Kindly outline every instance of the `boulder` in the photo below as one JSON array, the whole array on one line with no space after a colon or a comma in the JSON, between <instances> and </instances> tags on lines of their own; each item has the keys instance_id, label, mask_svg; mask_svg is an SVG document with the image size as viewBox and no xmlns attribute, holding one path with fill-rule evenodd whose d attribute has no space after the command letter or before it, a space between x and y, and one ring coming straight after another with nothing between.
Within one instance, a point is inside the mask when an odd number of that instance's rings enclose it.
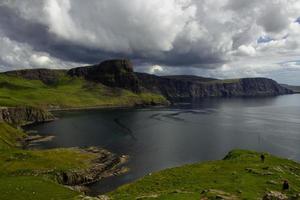
<instances>
[{"instance_id":1,"label":"boulder","mask_svg":"<svg viewBox=\"0 0 300 200\"><path fill-rule=\"evenodd\" d=\"M280 193L282 192L275 191L271 191L266 194L265 195L263 198L263 200L288 200L288 197L284 194Z\"/></svg>"}]
</instances>

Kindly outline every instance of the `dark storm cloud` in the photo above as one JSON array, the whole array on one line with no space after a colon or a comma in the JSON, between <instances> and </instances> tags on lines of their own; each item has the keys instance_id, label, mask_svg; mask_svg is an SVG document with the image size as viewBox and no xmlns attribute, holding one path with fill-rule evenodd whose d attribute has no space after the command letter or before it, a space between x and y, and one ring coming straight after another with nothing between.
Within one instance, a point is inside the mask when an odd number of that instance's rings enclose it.
<instances>
[{"instance_id":1,"label":"dark storm cloud","mask_svg":"<svg viewBox=\"0 0 300 200\"><path fill-rule=\"evenodd\" d=\"M95 63L107 58L121 56L119 55L110 53L106 53L98 49L94 49L75 44L71 42L61 39L54 34L49 32L49 28L45 25L35 22L30 21L23 18L15 11L8 7L4 6L0 6L0 29L3 34L7 37L15 41L22 43L26 43L30 45L34 50L49 53L51 56L67 61L83 63Z\"/></svg>"},{"instance_id":2,"label":"dark storm cloud","mask_svg":"<svg viewBox=\"0 0 300 200\"><path fill-rule=\"evenodd\" d=\"M49 31L49 27L43 24L25 19L16 11L6 6L0 6L0 27L2 32L9 38L17 42L29 44L34 50L48 53L54 57L62 60L81 63L96 63L102 60L111 58L122 57L133 59L137 63L149 63L153 62L164 65L171 65L175 66L180 65L195 65L217 63L221 62L221 59L216 55L206 55L207 52L198 53L194 52L187 52L183 54L176 52L176 49L168 52L161 52L161 56L143 56L137 51L129 54L123 53L106 52L96 48L90 48L83 45L79 45L74 42L65 40L50 32Z\"/></svg>"},{"instance_id":3,"label":"dark storm cloud","mask_svg":"<svg viewBox=\"0 0 300 200\"><path fill-rule=\"evenodd\" d=\"M20 66L31 67L53 67L57 66L70 67L78 65L96 63L102 60L112 58L127 58L132 59L137 67L145 68L155 66L160 72L167 68L169 72L178 68L181 73L188 72L188 68L209 70L220 77L225 76L257 75L267 71L278 70L281 62L288 60L294 60L300 50L299 39L299 13L300 5L297 0L190 0L153 0L149 1L133 0L128 1L120 0L112 0L106 1L92 0L86 1L76 0L0 0L0 70Z\"/></svg>"}]
</instances>

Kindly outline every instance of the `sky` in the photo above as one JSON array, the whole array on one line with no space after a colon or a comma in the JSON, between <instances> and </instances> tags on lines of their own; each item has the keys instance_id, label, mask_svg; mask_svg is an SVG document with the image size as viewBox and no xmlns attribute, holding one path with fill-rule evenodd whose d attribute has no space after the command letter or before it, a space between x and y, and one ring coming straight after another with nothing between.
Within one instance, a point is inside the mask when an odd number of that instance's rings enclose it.
<instances>
[{"instance_id":1,"label":"sky","mask_svg":"<svg viewBox=\"0 0 300 200\"><path fill-rule=\"evenodd\" d=\"M294 0L129 0L0 0L0 71L4 71L28 68L69 68L98 63L106 59L123 58L131 59L134 64L136 71L145 72L159 75L182 74L205 76L224 79L246 77L267 77L272 78L281 83L300 85L300 0Z\"/></svg>"}]
</instances>

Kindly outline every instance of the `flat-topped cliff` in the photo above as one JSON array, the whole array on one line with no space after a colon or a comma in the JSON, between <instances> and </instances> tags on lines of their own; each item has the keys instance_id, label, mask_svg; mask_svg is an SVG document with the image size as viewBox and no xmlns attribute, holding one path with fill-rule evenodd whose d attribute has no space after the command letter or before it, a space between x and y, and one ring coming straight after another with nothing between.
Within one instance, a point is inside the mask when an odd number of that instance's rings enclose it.
<instances>
[{"instance_id":1,"label":"flat-topped cliff","mask_svg":"<svg viewBox=\"0 0 300 200\"><path fill-rule=\"evenodd\" d=\"M99 82L105 85L112 87L117 87L131 90L135 92L140 92L140 86L137 78L133 71L132 63L128 60L108 60L98 64L90 66L75 68L68 71L68 75L72 76L83 77L87 80L92 81Z\"/></svg>"}]
</instances>

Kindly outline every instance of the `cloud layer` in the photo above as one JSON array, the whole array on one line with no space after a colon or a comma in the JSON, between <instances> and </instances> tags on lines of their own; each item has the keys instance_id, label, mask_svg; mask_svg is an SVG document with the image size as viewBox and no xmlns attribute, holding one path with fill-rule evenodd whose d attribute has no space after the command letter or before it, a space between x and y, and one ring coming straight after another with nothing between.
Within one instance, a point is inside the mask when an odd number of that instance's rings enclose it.
<instances>
[{"instance_id":1,"label":"cloud layer","mask_svg":"<svg viewBox=\"0 0 300 200\"><path fill-rule=\"evenodd\" d=\"M288 76L281 80L277 73L299 72L299 45L300 27L299 20L300 2L296 0L166 0L153 0L149 1L135 0L126 1L122 0L85 0L0 0L0 66L2 70L43 67L60 68L70 67L87 63L94 63L107 58L124 57L133 59L140 71L146 71L159 74L168 73L189 73L227 78L250 76L266 76L275 77L280 81L289 82Z\"/></svg>"}]
</instances>

